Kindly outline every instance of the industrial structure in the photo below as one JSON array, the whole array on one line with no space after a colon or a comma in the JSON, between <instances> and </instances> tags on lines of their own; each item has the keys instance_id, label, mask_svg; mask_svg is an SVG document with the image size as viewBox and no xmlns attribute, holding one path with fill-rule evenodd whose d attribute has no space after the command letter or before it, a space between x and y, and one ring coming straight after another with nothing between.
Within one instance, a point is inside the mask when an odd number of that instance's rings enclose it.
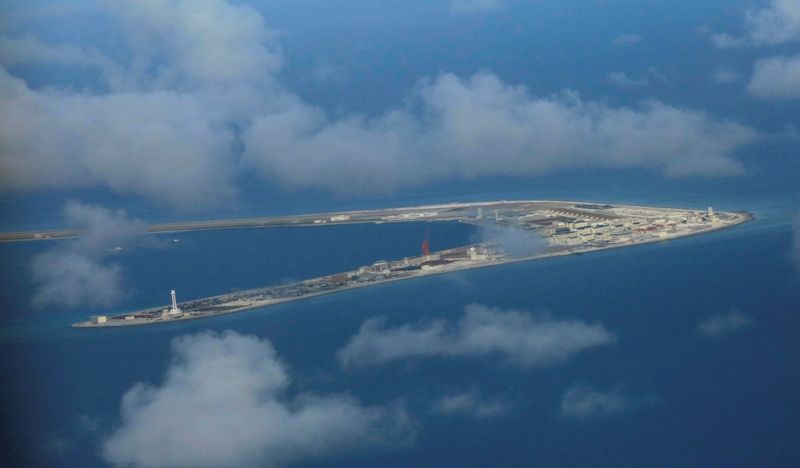
<instances>
[{"instance_id":1,"label":"industrial structure","mask_svg":"<svg viewBox=\"0 0 800 468\"><path fill-rule=\"evenodd\" d=\"M194 300L178 304L175 290L170 290L171 306L167 308L154 308L126 314L93 316L89 321L77 323L75 327L96 327L153 324L216 316L349 289L422 276L562 255L574 254L662 241L726 228L752 219L752 214L741 212L718 212L709 207L703 211L666 208L569 202L537 201L467 203L331 214L298 217L308 226L329 223L369 223L423 221L456 221L481 225L488 224L492 229L513 230L529 235L528 241L532 247L520 254L508 248L500 238L458 248L430 252L430 230L426 229L420 256L394 261L381 260L354 270L311 279L291 284L268 287ZM493 219L483 219L482 208L489 208L495 213Z\"/></svg>"}]
</instances>

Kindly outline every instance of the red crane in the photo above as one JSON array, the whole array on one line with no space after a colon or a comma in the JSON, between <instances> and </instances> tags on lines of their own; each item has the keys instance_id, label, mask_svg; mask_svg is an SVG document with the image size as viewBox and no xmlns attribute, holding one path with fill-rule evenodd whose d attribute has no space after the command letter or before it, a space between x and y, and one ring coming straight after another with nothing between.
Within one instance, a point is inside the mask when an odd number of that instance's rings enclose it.
<instances>
[{"instance_id":1,"label":"red crane","mask_svg":"<svg viewBox=\"0 0 800 468\"><path fill-rule=\"evenodd\" d=\"M421 245L422 251L422 255L424 256L428 256L430 251L429 236L430 232L428 227L426 230L426 235Z\"/></svg>"}]
</instances>

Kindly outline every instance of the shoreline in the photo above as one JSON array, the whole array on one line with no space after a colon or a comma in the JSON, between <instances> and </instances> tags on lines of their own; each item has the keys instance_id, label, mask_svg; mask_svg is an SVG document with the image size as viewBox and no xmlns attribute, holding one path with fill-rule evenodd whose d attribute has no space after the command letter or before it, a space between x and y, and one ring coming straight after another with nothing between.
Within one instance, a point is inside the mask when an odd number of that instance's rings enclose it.
<instances>
[{"instance_id":1,"label":"shoreline","mask_svg":"<svg viewBox=\"0 0 800 468\"><path fill-rule=\"evenodd\" d=\"M630 243L562 249L521 257L496 258L479 263L456 264L450 267L435 270L423 271L407 276L380 279L374 281L343 285L331 289L304 293L298 296L284 297L248 303L240 307L194 315L156 319L119 320L115 323L95 323L87 321L72 324L72 328L109 328L163 324L208 318L248 311L340 292L355 289L426 277L482 268L486 268L571 255L580 255L586 253L665 242L681 238L706 234L730 228L754 220L755 216L748 212L730 212L737 217L736 222L715 225L711 225L703 230L660 238L640 240ZM280 287L288 287L292 285L275 285L200 298L192 301L223 300ZM114 317L135 314L153 313L163 309L161 306L118 314ZM326 277L316 277L295 284L302 284L320 280ZM658 208L662 210L682 212L685 210L669 208ZM626 208L647 209L653 208L626 205Z\"/></svg>"}]
</instances>

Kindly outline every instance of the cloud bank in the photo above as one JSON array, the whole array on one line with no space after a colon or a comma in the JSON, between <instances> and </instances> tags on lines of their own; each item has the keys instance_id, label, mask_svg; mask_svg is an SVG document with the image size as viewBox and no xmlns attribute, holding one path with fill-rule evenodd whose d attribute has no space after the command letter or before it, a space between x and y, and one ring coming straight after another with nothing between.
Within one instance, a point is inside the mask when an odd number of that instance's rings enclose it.
<instances>
[{"instance_id":1,"label":"cloud bank","mask_svg":"<svg viewBox=\"0 0 800 468\"><path fill-rule=\"evenodd\" d=\"M338 362L345 367L354 367L376 365L398 360L431 357L498 357L504 362L514 366L528 368L558 364L589 348L615 343L615 336L599 324L592 324L577 320L560 320L523 311L510 310L506 311L475 304L466 307L464 315L453 324L440 320L432 320L388 328L382 318L369 319L363 323L359 331L337 354Z\"/></svg>"},{"instance_id":2,"label":"cloud bank","mask_svg":"<svg viewBox=\"0 0 800 468\"><path fill-rule=\"evenodd\" d=\"M113 254L113 247L132 245L138 236L145 232L146 226L140 221L128 218L123 210L114 211L99 206L68 202L63 211L67 223L81 231L78 240L60 241L56 246L32 258L31 271L36 290L32 299L32 306L37 309L49 306L73 308L80 306L101 307L112 306L124 296L122 268L118 264L108 262L107 258Z\"/></svg>"},{"instance_id":3,"label":"cloud bank","mask_svg":"<svg viewBox=\"0 0 800 468\"><path fill-rule=\"evenodd\" d=\"M713 315L705 319L698 324L698 331L707 336L718 336L728 334L754 326L755 322L750 316L738 311L734 310L727 313L721 313Z\"/></svg>"},{"instance_id":4,"label":"cloud bank","mask_svg":"<svg viewBox=\"0 0 800 468\"><path fill-rule=\"evenodd\" d=\"M268 341L230 331L219 334L209 332L176 338L172 345L172 360L160 386L138 383L123 396L120 425L103 444L102 453L104 460L116 466L146 466L151 467L184 466L208 467L231 466L283 466L294 462L355 450L371 449L409 443L413 438L413 425L405 412L398 407L365 407L349 396L300 394L290 398L287 393L291 377Z\"/></svg>"},{"instance_id":5,"label":"cloud bank","mask_svg":"<svg viewBox=\"0 0 800 468\"><path fill-rule=\"evenodd\" d=\"M117 19L129 48L130 61L113 62L95 52L68 45L46 45L29 36L15 39L4 38L0 46L0 122L0 186L7 191L104 186L120 194L142 196L177 209L196 210L233 200L235 193L235 126L252 111L250 102L259 101L257 93L270 85L272 74L280 67L280 56L259 13L252 8L216 0L182 1L168 2L119 1L103 3ZM4 68L19 63L45 63L98 68L99 91L78 91L54 88L36 91Z\"/></svg>"},{"instance_id":6,"label":"cloud bank","mask_svg":"<svg viewBox=\"0 0 800 468\"><path fill-rule=\"evenodd\" d=\"M254 8L218 0L179 0L171 2L129 1L103 3L117 19L129 50L116 61L77 46L44 44L32 37L3 38L0 44L0 162L0 187L5 191L101 187L182 210L200 210L237 200L239 181L250 174L286 189L318 188L335 193L379 193L436 181L504 175L533 176L578 168L650 168L672 176L728 175L742 171L733 154L758 136L754 130L736 123L718 120L701 112L649 100L632 109L585 100L569 90L548 96L532 96L525 87L506 83L487 70L465 78L447 73L421 80L401 105L372 117L351 112L332 119L326 111L304 101L279 83L283 57L275 35ZM95 88L80 91L64 88L35 89L6 69L16 64L41 62L96 68L99 82Z\"/></svg>"},{"instance_id":7,"label":"cloud bank","mask_svg":"<svg viewBox=\"0 0 800 468\"><path fill-rule=\"evenodd\" d=\"M744 14L746 29L745 35L741 37L735 37L728 34L716 34L712 36L712 41L717 47L724 48L747 46L759 46L780 44L800 40L800 3L795 0L773 0L763 8L746 10Z\"/></svg>"},{"instance_id":8,"label":"cloud bank","mask_svg":"<svg viewBox=\"0 0 800 468\"><path fill-rule=\"evenodd\" d=\"M763 98L800 98L800 55L792 56L777 56L759 60L755 64L751 79L748 85L748 89L753 95Z\"/></svg>"},{"instance_id":9,"label":"cloud bank","mask_svg":"<svg viewBox=\"0 0 800 468\"><path fill-rule=\"evenodd\" d=\"M356 117L332 122L317 110L296 107L272 116L257 118L247 133L245 159L279 182L295 187L320 187L332 190L395 190L412 182L422 183L449 178L469 179L483 176L514 175L533 176L579 167L630 168L647 167L661 170L671 176L735 174L741 171L741 166L729 155L737 148L754 140L757 133L733 122L717 122L700 112L681 110L656 101L645 102L640 109L615 108L583 100L574 93L566 92L544 98L531 97L524 87L507 85L490 72L481 72L465 80L449 73L421 82L409 99L409 108L396 109L373 119Z\"/></svg>"}]
</instances>

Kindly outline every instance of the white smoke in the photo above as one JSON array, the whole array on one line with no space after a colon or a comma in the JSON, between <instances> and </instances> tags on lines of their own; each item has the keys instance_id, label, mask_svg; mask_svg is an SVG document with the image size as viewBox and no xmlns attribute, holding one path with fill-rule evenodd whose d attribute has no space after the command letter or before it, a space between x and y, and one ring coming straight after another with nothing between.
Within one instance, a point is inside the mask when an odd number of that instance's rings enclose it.
<instances>
[{"instance_id":1,"label":"white smoke","mask_svg":"<svg viewBox=\"0 0 800 468\"><path fill-rule=\"evenodd\" d=\"M519 226L501 227L496 227L484 225L480 226L477 234L473 238L473 242L485 243L496 247L513 257L526 257L535 255L544 252L548 246L547 240L542 236L531 230L527 230Z\"/></svg>"}]
</instances>

